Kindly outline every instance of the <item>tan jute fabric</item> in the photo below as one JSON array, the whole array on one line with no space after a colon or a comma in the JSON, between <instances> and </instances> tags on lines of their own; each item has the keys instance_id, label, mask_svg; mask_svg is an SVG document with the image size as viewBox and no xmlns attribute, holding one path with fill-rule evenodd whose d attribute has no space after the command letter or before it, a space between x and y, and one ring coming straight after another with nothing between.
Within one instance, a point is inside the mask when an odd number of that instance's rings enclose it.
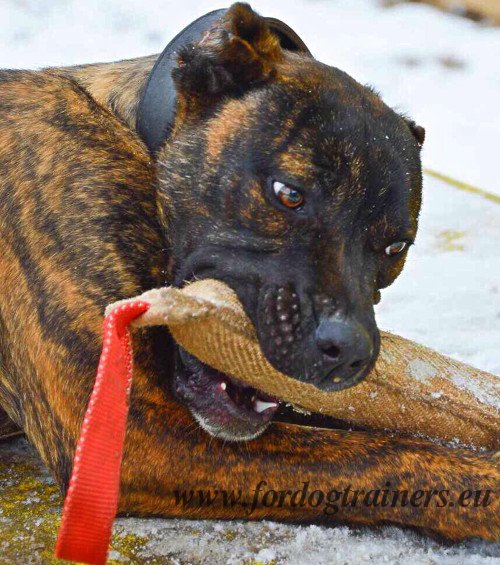
<instances>
[{"instance_id":1,"label":"tan jute fabric","mask_svg":"<svg viewBox=\"0 0 500 565\"><path fill-rule=\"evenodd\" d=\"M485 448L498 448L500 444L500 378L444 356L406 339L383 331L381 352L375 367L362 383L352 388L338 392L323 392L312 385L300 382L281 373L272 367L261 352L254 327L246 315L234 292L224 283L214 280L203 280L192 283L181 290L169 287L149 291L139 297L151 303L151 309L133 323L137 326L168 325L175 340L192 354L205 363L254 387L308 411L327 414L350 423L378 430L387 430Z\"/></svg>"}]
</instances>

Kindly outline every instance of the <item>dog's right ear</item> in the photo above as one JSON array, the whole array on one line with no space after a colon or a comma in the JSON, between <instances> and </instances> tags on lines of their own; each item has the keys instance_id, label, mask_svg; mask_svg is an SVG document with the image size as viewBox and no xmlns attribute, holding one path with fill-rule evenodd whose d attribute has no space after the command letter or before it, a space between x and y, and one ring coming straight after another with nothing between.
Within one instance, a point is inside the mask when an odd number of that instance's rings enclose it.
<instances>
[{"instance_id":1,"label":"dog's right ear","mask_svg":"<svg viewBox=\"0 0 500 565\"><path fill-rule=\"evenodd\" d=\"M189 118L196 116L225 96L238 96L255 86L271 80L276 73L276 67L283 57L283 52L278 37L272 33L266 20L253 11L248 4L238 3L231 7L217 25L198 42L190 45L181 50L178 57L178 65L173 71L173 77L176 85L178 101L177 111Z\"/></svg>"},{"instance_id":2,"label":"dog's right ear","mask_svg":"<svg viewBox=\"0 0 500 565\"><path fill-rule=\"evenodd\" d=\"M416 123L415 121L411 120L407 120L407 123L419 146L420 147L422 147L424 143L425 139L425 135L426 133L424 128Z\"/></svg>"}]
</instances>

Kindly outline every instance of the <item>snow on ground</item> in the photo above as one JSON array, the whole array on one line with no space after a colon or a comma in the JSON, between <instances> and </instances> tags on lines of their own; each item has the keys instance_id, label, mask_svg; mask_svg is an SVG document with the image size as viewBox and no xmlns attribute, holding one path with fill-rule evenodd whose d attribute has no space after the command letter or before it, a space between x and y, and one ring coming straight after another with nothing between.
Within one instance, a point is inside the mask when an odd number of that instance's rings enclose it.
<instances>
[{"instance_id":1,"label":"snow on ground","mask_svg":"<svg viewBox=\"0 0 500 565\"><path fill-rule=\"evenodd\" d=\"M383 9L373 0L254 0L253 6L264 14L279 17L296 29L319 59L348 71L358 80L375 86L389 104L407 113L428 129L423 156L425 165L499 195L498 164L500 129L500 30L442 14L428 6L409 4ZM500 375L500 204L453 188L426 175L420 233L402 277L384 293L378 313L380 327L411 338L484 369ZM1 0L0 5L0 67L36 67L121 59L158 52L183 25L205 12L224 5L210 0L175 2L168 0L87 0ZM347 529L301 528L264 524L228 524L129 520L121 522L131 531L142 528L164 532L164 546L174 543L186 563L201 562L202 556L209 562L241 562L246 559L287 563L306 563L362 563L367 561L390 563L492 563L494 558L481 556L475 548L448 549L396 530L356 533ZM193 527L202 531L198 549L189 546Z\"/></svg>"}]
</instances>

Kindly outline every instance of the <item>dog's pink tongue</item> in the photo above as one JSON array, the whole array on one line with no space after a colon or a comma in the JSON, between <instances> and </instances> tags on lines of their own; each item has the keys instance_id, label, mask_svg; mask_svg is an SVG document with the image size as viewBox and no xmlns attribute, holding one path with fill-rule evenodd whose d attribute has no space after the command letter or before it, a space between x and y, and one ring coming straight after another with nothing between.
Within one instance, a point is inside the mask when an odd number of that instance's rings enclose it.
<instances>
[{"instance_id":1,"label":"dog's pink tongue","mask_svg":"<svg viewBox=\"0 0 500 565\"><path fill-rule=\"evenodd\" d=\"M103 346L96 379L81 430L74 458L72 472L66 497L55 553L58 558L94 565L102 565L106 563L113 522L117 511L119 494L120 472L132 374L132 348L128 325L147 310L150 305L144 301L136 300L118 306L104 319L103 336Z\"/></svg>"}]
</instances>

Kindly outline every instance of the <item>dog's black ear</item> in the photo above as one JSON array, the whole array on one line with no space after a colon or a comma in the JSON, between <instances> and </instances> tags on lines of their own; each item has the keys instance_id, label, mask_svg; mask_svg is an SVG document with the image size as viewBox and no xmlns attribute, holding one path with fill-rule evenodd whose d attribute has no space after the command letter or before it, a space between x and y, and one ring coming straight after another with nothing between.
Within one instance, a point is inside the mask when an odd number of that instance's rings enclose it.
<instances>
[{"instance_id":1,"label":"dog's black ear","mask_svg":"<svg viewBox=\"0 0 500 565\"><path fill-rule=\"evenodd\" d=\"M424 128L415 122L411 120L407 120L408 125L410 129L417 141L420 147L422 146L425 140L425 135L426 133Z\"/></svg>"},{"instance_id":2,"label":"dog's black ear","mask_svg":"<svg viewBox=\"0 0 500 565\"><path fill-rule=\"evenodd\" d=\"M193 105L208 107L223 96L240 94L254 86L270 80L276 74L276 65L284 56L278 37L272 33L265 19L254 12L248 4L238 3L232 6L216 26L204 35L200 41L181 50L178 57L178 65L172 73L177 89L178 101L182 106L183 98L194 111Z\"/></svg>"}]
</instances>

